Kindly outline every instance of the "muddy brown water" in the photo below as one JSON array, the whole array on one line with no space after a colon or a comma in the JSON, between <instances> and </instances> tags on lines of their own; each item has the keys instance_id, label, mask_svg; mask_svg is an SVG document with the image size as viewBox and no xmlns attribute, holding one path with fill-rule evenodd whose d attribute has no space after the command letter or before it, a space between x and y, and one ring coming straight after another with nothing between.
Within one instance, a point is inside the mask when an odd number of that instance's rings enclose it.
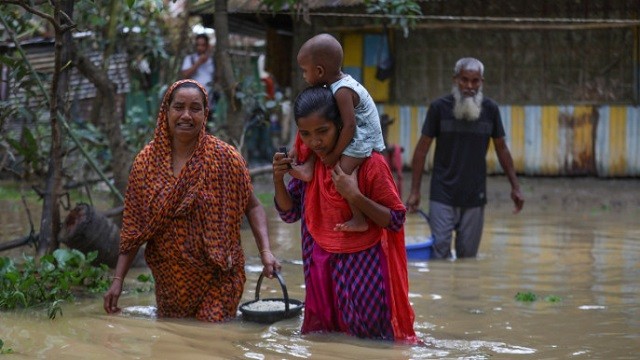
<instances>
[{"instance_id":1,"label":"muddy brown water","mask_svg":"<svg viewBox=\"0 0 640 360\"><path fill-rule=\"evenodd\" d=\"M491 178L485 228L478 258L467 260L410 262L409 267L410 295L416 314L415 328L424 345L410 346L356 339L338 334L300 335L301 316L267 325L245 322L242 318L223 324L209 324L191 320L164 320L153 317L154 294L135 292L134 274L148 270L136 268L127 278L126 292L119 303L127 312L113 317L104 314L101 298L84 298L63 306L63 314L51 322L41 308L0 313L0 338L13 352L7 359L421 359L638 359L640 347L640 180L623 181L523 179L523 188L528 201L522 214L512 215L505 180ZM283 224L268 207L269 224L274 253L283 261L283 275L291 298L304 300L304 291L300 258L298 224ZM27 233L28 223L21 205L2 203L0 207L0 241L8 241ZM243 301L253 300L260 267L250 230L243 233L247 258L247 280ZM421 241L429 231L425 221L417 214L409 216L406 228L407 242ZM264 279L261 297L281 297L281 290L276 281ZM536 294L539 300L531 303L516 301L517 292ZM33 253L33 248L25 248L2 252L0 256L17 256ZM559 302L549 301L550 297L560 298Z\"/></svg>"}]
</instances>

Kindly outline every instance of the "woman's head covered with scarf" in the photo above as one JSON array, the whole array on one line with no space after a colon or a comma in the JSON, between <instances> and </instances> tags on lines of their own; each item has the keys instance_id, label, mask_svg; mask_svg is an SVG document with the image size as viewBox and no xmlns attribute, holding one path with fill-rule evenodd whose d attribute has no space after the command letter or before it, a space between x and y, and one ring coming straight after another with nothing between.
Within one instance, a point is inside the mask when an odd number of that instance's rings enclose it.
<instances>
[{"instance_id":1,"label":"woman's head covered with scarf","mask_svg":"<svg viewBox=\"0 0 640 360\"><path fill-rule=\"evenodd\" d=\"M188 88L196 88L202 93L204 114L205 121L200 131L198 138L198 143L205 136L206 130L206 120L210 111L208 103L208 94L206 89L198 82L192 79L185 79L174 82L167 90L163 98L158 116L154 136L154 141L171 148L171 135L168 122L170 107L175 95L178 90Z\"/></svg>"}]
</instances>

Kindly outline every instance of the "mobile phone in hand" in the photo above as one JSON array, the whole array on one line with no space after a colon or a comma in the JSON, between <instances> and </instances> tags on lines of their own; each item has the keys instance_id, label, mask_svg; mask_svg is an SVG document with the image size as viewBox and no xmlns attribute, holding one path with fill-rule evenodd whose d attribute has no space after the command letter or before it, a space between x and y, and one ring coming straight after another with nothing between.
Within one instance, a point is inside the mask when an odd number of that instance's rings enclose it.
<instances>
[{"instance_id":1,"label":"mobile phone in hand","mask_svg":"<svg viewBox=\"0 0 640 360\"><path fill-rule=\"evenodd\" d=\"M286 146L283 146L279 147L278 153L279 152L284 153L285 157L288 157L288 154Z\"/></svg>"},{"instance_id":2,"label":"mobile phone in hand","mask_svg":"<svg viewBox=\"0 0 640 360\"><path fill-rule=\"evenodd\" d=\"M280 146L278 152L283 153L284 153L285 158L288 158L288 152L286 146ZM292 168L291 164L288 164L288 168Z\"/></svg>"}]
</instances>

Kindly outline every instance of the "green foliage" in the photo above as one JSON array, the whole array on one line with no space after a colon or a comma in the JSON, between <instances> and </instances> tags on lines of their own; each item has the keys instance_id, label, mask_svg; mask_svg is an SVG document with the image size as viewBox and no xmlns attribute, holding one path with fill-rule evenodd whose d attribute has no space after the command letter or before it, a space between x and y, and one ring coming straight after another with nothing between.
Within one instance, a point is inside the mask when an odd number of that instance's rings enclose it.
<instances>
[{"instance_id":1,"label":"green foliage","mask_svg":"<svg viewBox=\"0 0 640 360\"><path fill-rule=\"evenodd\" d=\"M114 0L77 0L74 5L73 19L79 32L89 35L73 39L80 54L91 57L96 51L105 55L109 44L115 44L114 48L127 53L130 60L129 73L134 77L149 77L149 73L141 74L140 61L148 62L151 70L165 69L170 58L166 50L167 38L176 30L174 24L167 21L168 14L162 0L128 0L118 13L116 39L107 39L111 7ZM44 177L47 171L50 146L49 105L46 100L46 94L37 86L36 75L40 77L47 88L53 74L33 72L18 50L21 44L9 44L17 50L0 53L0 61L9 80L9 100L0 101L0 127L8 130L0 133L0 153L6 154L8 161L2 163L12 172L22 178L34 176ZM0 38L7 38L6 33L14 34L14 38L25 39L39 35L44 29L45 20L13 4L0 4ZM100 164L107 164L111 159L109 147L104 135L94 126L88 123L88 114L82 118L68 119L75 120L73 131L81 133L80 139L88 154ZM84 181L86 164L74 143L63 133L63 154L67 157L64 162L63 175L73 183ZM53 10L48 2L25 2L43 14L51 15ZM105 68L105 62L97 67ZM132 79L131 84L138 84Z\"/></svg>"},{"instance_id":2,"label":"green foliage","mask_svg":"<svg viewBox=\"0 0 640 360\"><path fill-rule=\"evenodd\" d=\"M0 354L9 354L13 353L13 350L10 348L4 348L4 342L1 338L0 341Z\"/></svg>"},{"instance_id":3,"label":"green foliage","mask_svg":"<svg viewBox=\"0 0 640 360\"><path fill-rule=\"evenodd\" d=\"M31 129L27 126L23 126L18 140L10 137L10 134L8 134L1 136L9 145L13 151L12 157L22 159L13 166L18 165L22 170L23 175L27 176L30 174L44 174L46 171L47 163L45 155L45 150L42 146L43 142L36 141L36 137Z\"/></svg>"},{"instance_id":4,"label":"green foliage","mask_svg":"<svg viewBox=\"0 0 640 360\"><path fill-rule=\"evenodd\" d=\"M167 44L171 35L176 29L171 27L172 23L167 21L167 10L161 0L137 0L128 2L129 9L120 13L122 17L118 22L119 32L118 44L126 51L131 60L129 69L134 76L143 76L140 64L142 60L146 61L152 69L161 71L167 67L171 56L167 51Z\"/></svg>"},{"instance_id":5,"label":"green foliage","mask_svg":"<svg viewBox=\"0 0 640 360\"><path fill-rule=\"evenodd\" d=\"M18 185L20 184L10 183L5 183L3 182L0 186L0 200L9 201L17 203L17 206L20 206L20 200L22 195L20 187ZM35 197L35 194L30 195ZM14 203L12 206L16 206Z\"/></svg>"},{"instance_id":6,"label":"green foliage","mask_svg":"<svg viewBox=\"0 0 640 360\"><path fill-rule=\"evenodd\" d=\"M532 292L523 292L525 293L518 292L515 297L516 301L527 302L533 302L538 300L538 295ZM549 295L545 297L544 296L544 300L548 302L554 303L561 302L562 300L560 296L554 295Z\"/></svg>"},{"instance_id":7,"label":"green foliage","mask_svg":"<svg viewBox=\"0 0 640 360\"><path fill-rule=\"evenodd\" d=\"M526 292L524 293L518 292L515 297L517 301L526 302L533 302L537 300L537 295L531 292Z\"/></svg>"},{"instance_id":8,"label":"green foliage","mask_svg":"<svg viewBox=\"0 0 640 360\"><path fill-rule=\"evenodd\" d=\"M41 166L36 163L40 160L42 152L36 143L42 139L34 133L23 130L28 127L34 129L33 125L44 119L48 116L48 105L45 95L38 86L37 80L33 75L29 66L20 53L20 47L15 44L10 44L9 50L0 54L0 62L5 70L7 70L6 77L10 85L7 90L12 100L0 100L0 127L6 129L6 124L14 124L13 129L19 128L20 130L3 131L0 135L0 142L11 159L20 156L28 156L25 167L34 169L36 174ZM7 28L2 30L0 35L11 34L16 38L26 38L37 35L41 21L34 21L34 15L25 12L18 6L0 5L0 14L2 25L6 24ZM49 75L42 73L36 73L45 81L50 80ZM0 38L11 39L11 37L4 36Z\"/></svg>"},{"instance_id":9,"label":"green foliage","mask_svg":"<svg viewBox=\"0 0 640 360\"><path fill-rule=\"evenodd\" d=\"M9 99L0 101L0 127L7 129L0 134L0 145L8 157L12 160L10 164L16 173L20 173L26 177L32 174L44 174L46 170L46 159L47 139L39 135L41 129L36 125L48 116L48 104L45 96L37 85L36 77L32 76L29 67L16 48L14 51L10 51L0 54L0 61L8 71L6 75L9 80L8 92L11 97ZM11 33L18 34L22 32L30 33L34 31L32 25L21 16L9 22L13 27ZM6 22L7 18L1 18ZM39 75L44 78L44 74Z\"/></svg>"},{"instance_id":10,"label":"green foliage","mask_svg":"<svg viewBox=\"0 0 640 360\"><path fill-rule=\"evenodd\" d=\"M138 274L137 280L143 283L154 283L154 281L153 277L149 274L140 274L139 276Z\"/></svg>"},{"instance_id":11,"label":"green foliage","mask_svg":"<svg viewBox=\"0 0 640 360\"><path fill-rule=\"evenodd\" d=\"M140 274L137 278L138 282L143 284L143 286L139 286L135 288L135 292L140 293L144 293L149 292L153 290L155 285L155 281L152 275L150 274Z\"/></svg>"},{"instance_id":12,"label":"green foliage","mask_svg":"<svg viewBox=\"0 0 640 360\"><path fill-rule=\"evenodd\" d=\"M0 311L12 310L19 307L26 308L42 305L46 305L49 318L54 319L58 314L62 315L61 304L65 301L70 301L74 299L74 292L98 293L106 291L110 284L107 276L108 268L104 263L97 267L90 264L97 258L97 252L91 252L86 255L77 250L58 249L51 254L45 255L37 261L33 257L25 256L22 264L18 265L11 259L7 257L0 258Z\"/></svg>"},{"instance_id":13,"label":"green foliage","mask_svg":"<svg viewBox=\"0 0 640 360\"><path fill-rule=\"evenodd\" d=\"M132 153L137 153L147 143L152 139L155 127L155 119L153 116L149 116L148 112L144 110L144 108L140 106L132 106L126 114L126 121L121 127L123 138L127 139L127 144Z\"/></svg>"},{"instance_id":14,"label":"green foliage","mask_svg":"<svg viewBox=\"0 0 640 360\"><path fill-rule=\"evenodd\" d=\"M417 1L413 0L365 0L366 11L370 14L379 14L384 15L385 20L393 26L397 26L403 29L404 36L407 37L409 33L409 28L413 27L417 22L417 16L423 15L421 9ZM274 13L288 10L292 16L297 15L301 13L305 14L309 11L307 3L303 0L260 0L263 6Z\"/></svg>"},{"instance_id":15,"label":"green foliage","mask_svg":"<svg viewBox=\"0 0 640 360\"><path fill-rule=\"evenodd\" d=\"M300 0L261 0L262 4L268 9L274 13L281 11L290 10L291 14L295 14L297 10L301 9L305 5L304 1Z\"/></svg>"},{"instance_id":16,"label":"green foliage","mask_svg":"<svg viewBox=\"0 0 640 360\"><path fill-rule=\"evenodd\" d=\"M555 295L549 295L544 298L545 301L553 303L561 302L562 300L563 299L559 296Z\"/></svg>"},{"instance_id":17,"label":"green foliage","mask_svg":"<svg viewBox=\"0 0 640 360\"><path fill-rule=\"evenodd\" d=\"M47 314L49 319L54 320L58 314L61 316L63 315L62 310L61 304L65 301L61 299L58 299L49 304L47 308Z\"/></svg>"},{"instance_id":18,"label":"green foliage","mask_svg":"<svg viewBox=\"0 0 640 360\"><path fill-rule=\"evenodd\" d=\"M33 134L28 127L23 127L22 136L23 139L22 144L12 139L7 139L10 145L20 154L24 156L26 162L33 162L37 160L38 156L38 147Z\"/></svg>"},{"instance_id":19,"label":"green foliage","mask_svg":"<svg viewBox=\"0 0 640 360\"><path fill-rule=\"evenodd\" d=\"M422 15L421 9L418 3L413 0L364 0L367 7L367 12L371 14L380 14L385 15L385 19L393 26L398 26L403 29L404 37L408 37L409 32L409 28L414 27L417 22L417 16Z\"/></svg>"}]
</instances>

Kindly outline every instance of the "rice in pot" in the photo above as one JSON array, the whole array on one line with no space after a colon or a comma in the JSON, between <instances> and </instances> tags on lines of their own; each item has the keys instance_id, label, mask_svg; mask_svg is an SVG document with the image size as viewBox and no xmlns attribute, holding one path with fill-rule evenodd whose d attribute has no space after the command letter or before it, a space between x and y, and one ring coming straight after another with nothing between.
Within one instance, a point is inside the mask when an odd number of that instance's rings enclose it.
<instances>
[{"instance_id":1,"label":"rice in pot","mask_svg":"<svg viewBox=\"0 0 640 360\"><path fill-rule=\"evenodd\" d=\"M276 300L258 300L258 301L245 305L244 308L246 310L260 312L264 312L285 311L285 305L284 301ZM299 305L289 303L289 308L290 310L295 308Z\"/></svg>"}]
</instances>

